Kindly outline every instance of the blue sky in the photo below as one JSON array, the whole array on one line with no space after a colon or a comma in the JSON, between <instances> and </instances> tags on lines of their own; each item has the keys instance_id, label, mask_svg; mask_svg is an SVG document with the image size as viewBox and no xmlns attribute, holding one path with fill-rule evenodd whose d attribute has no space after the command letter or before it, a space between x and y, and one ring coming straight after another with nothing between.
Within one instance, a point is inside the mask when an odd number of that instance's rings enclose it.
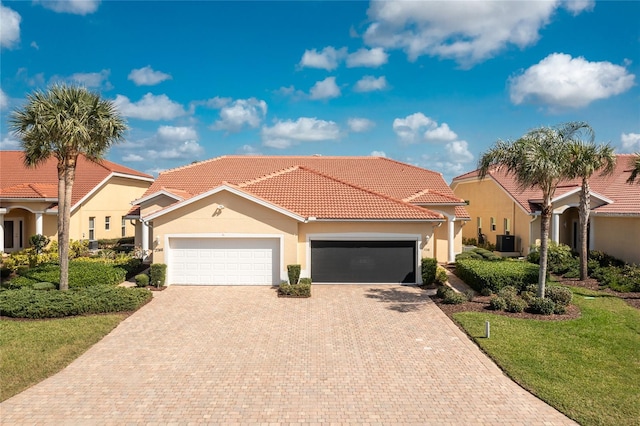
<instances>
[{"instance_id":1,"label":"blue sky","mask_svg":"<svg viewBox=\"0 0 640 426\"><path fill-rule=\"evenodd\" d=\"M0 149L19 149L19 143L6 127L11 111L23 104L26 94L56 82L80 83L114 101L131 126L125 142L110 149L108 159L150 173L217 156L232 154L305 155L382 155L441 172L447 179L475 168L478 157L498 139L515 139L532 128L575 120L590 122L599 142L610 142L619 153L640 151L640 2L545 1L453 2L369 2L361 1L291 2L51 1L2 1L0 8Z\"/></svg>"}]
</instances>

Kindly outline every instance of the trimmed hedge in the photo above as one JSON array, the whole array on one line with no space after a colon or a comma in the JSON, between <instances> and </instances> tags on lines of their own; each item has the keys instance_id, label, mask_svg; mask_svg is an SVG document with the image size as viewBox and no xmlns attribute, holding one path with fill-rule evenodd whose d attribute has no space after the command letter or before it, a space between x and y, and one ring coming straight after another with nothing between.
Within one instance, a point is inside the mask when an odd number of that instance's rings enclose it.
<instances>
[{"instance_id":1,"label":"trimmed hedge","mask_svg":"<svg viewBox=\"0 0 640 426\"><path fill-rule=\"evenodd\" d=\"M297 264L290 264L292 265L287 265L287 269L289 281L289 284L294 285L298 284L299 279L301 270L301 265Z\"/></svg>"},{"instance_id":2,"label":"trimmed hedge","mask_svg":"<svg viewBox=\"0 0 640 426\"><path fill-rule=\"evenodd\" d=\"M307 278L302 278L298 284L291 284L286 281L281 282L278 289L278 294L282 296L303 297L311 297L311 279Z\"/></svg>"},{"instance_id":3,"label":"trimmed hedge","mask_svg":"<svg viewBox=\"0 0 640 426\"><path fill-rule=\"evenodd\" d=\"M69 288L89 287L99 285L115 285L124 281L126 276L126 271L121 267L114 264L87 260L72 260L69 264ZM34 284L42 282L49 282L59 286L59 276L60 272L59 265L55 264L45 264L30 269L18 270L18 276L4 283L3 287L10 289L27 288L31 288Z\"/></svg>"},{"instance_id":4,"label":"trimmed hedge","mask_svg":"<svg viewBox=\"0 0 640 426\"><path fill-rule=\"evenodd\" d=\"M432 258L423 258L421 262L421 267L422 283L425 285L429 285L433 283L436 279L437 267L438 267L437 260Z\"/></svg>"},{"instance_id":5,"label":"trimmed hedge","mask_svg":"<svg viewBox=\"0 0 640 426\"><path fill-rule=\"evenodd\" d=\"M456 275L476 291L482 293L485 288L490 289L493 293L498 293L502 287L508 286L512 286L519 290L530 284L534 284L538 282L539 266L530 263L518 261L501 261L497 262L472 259L463 259L456 262Z\"/></svg>"},{"instance_id":6,"label":"trimmed hedge","mask_svg":"<svg viewBox=\"0 0 640 426\"><path fill-rule=\"evenodd\" d=\"M139 287L145 287L149 285L149 277L146 273L142 273L135 276L136 285Z\"/></svg>"},{"instance_id":7,"label":"trimmed hedge","mask_svg":"<svg viewBox=\"0 0 640 426\"><path fill-rule=\"evenodd\" d=\"M500 261L504 259L502 258L491 251L484 248L476 248L472 250L466 251L461 253L456 256L456 261L461 260L470 259L483 260Z\"/></svg>"},{"instance_id":8,"label":"trimmed hedge","mask_svg":"<svg viewBox=\"0 0 640 426\"><path fill-rule=\"evenodd\" d=\"M155 263L150 265L150 285L160 287L165 285L167 264Z\"/></svg>"},{"instance_id":9,"label":"trimmed hedge","mask_svg":"<svg viewBox=\"0 0 640 426\"><path fill-rule=\"evenodd\" d=\"M41 319L46 318L57 318L69 316L130 311L135 310L153 298L151 292L146 289L117 287L101 285L92 287L71 289L67 291L41 291L29 289L9 290L0 292L0 315L17 318Z\"/></svg>"}]
</instances>

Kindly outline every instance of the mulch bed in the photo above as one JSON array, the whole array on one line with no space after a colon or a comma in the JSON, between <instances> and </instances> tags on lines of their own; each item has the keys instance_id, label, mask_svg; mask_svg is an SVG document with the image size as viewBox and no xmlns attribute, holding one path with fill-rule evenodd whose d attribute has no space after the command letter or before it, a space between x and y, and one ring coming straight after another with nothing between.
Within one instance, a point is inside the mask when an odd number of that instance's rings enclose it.
<instances>
[{"instance_id":1,"label":"mulch bed","mask_svg":"<svg viewBox=\"0 0 640 426\"><path fill-rule=\"evenodd\" d=\"M592 278L581 281L576 278L570 278L558 277L554 277L563 285L586 288L587 289L601 291L613 295L622 299L629 305L637 309L640 309L640 292L629 292L625 293L621 292L617 292L608 288L600 287L598 281Z\"/></svg>"}]
</instances>

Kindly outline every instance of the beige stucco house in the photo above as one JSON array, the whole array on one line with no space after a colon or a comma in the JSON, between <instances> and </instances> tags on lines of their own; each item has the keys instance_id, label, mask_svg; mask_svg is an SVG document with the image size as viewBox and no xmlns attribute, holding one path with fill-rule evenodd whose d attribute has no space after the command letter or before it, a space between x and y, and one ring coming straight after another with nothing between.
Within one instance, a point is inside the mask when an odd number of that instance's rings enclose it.
<instances>
[{"instance_id":1,"label":"beige stucco house","mask_svg":"<svg viewBox=\"0 0 640 426\"><path fill-rule=\"evenodd\" d=\"M88 160L83 156L79 156L75 181L72 194L70 230L70 238L76 240L88 240L109 239L135 235L135 225L125 217L131 207L130 202L142 196L154 180L151 176L106 160L96 163ZM35 168L25 167L22 151L0 151L0 252L14 252L29 246L29 239L32 235L41 234L53 239L57 239L57 208L58 196L57 159L51 158Z\"/></svg>"},{"instance_id":2,"label":"beige stucco house","mask_svg":"<svg viewBox=\"0 0 640 426\"><path fill-rule=\"evenodd\" d=\"M167 263L167 283L205 285L228 284L276 284L287 277L287 264L301 264L302 276L310 277L316 282L348 283L363 282L420 282L420 259L433 256L442 262L452 261L461 250L461 229L468 217L463 200L454 196L441 174L381 157L320 157L225 156L163 172L145 194L136 201L130 217L141 220L139 238L144 249L148 249L154 263Z\"/></svg>"},{"instance_id":3,"label":"beige stucco house","mask_svg":"<svg viewBox=\"0 0 640 426\"><path fill-rule=\"evenodd\" d=\"M463 238L478 238L479 233L485 234L489 242L496 243L500 235L508 234L515 237L515 251L526 255L532 246L540 243L540 214L541 192L534 189L520 190L512 175L507 175L503 169L495 169L490 171L484 180L479 181L477 170L464 174L453 179L451 186L456 196L468 201L467 210L471 217L471 224L463 229ZM600 250L630 263L640 264L640 186L625 183L629 176L631 155L617 155L616 169L611 176L602 176L596 172L590 180L591 192L591 208L588 241L590 250ZM550 237L553 241L566 244L575 250L578 250L579 221L578 210L581 188L578 180L560 182L553 199L553 212Z\"/></svg>"}]
</instances>

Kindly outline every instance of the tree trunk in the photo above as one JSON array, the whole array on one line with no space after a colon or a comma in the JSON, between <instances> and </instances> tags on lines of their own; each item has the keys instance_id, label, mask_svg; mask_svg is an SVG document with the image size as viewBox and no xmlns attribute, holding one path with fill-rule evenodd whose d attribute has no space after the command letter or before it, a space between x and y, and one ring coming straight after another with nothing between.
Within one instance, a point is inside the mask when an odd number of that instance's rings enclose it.
<instances>
[{"instance_id":1,"label":"tree trunk","mask_svg":"<svg viewBox=\"0 0 640 426\"><path fill-rule=\"evenodd\" d=\"M545 290L547 270L548 247L549 241L549 233L552 211L551 204L546 202L542 209L541 220L541 233L540 256L540 262L537 297L545 298Z\"/></svg>"},{"instance_id":2,"label":"tree trunk","mask_svg":"<svg viewBox=\"0 0 640 426\"><path fill-rule=\"evenodd\" d=\"M65 171L65 166L64 159L59 159L57 167L58 169L58 211L57 220L58 242L58 256L60 268L59 285L59 290L68 290L68 252L69 248L67 231L68 225L65 228L64 213L66 188ZM65 245L64 241L66 241L66 249Z\"/></svg>"},{"instance_id":3,"label":"tree trunk","mask_svg":"<svg viewBox=\"0 0 640 426\"><path fill-rule=\"evenodd\" d=\"M65 172L64 176L65 184L64 201L63 206L62 217L64 236L63 240L59 242L59 247L61 247L60 268L60 290L68 290L69 255L69 247L70 243L69 239L70 211L72 196L72 191L75 175L77 156L70 156L65 159Z\"/></svg>"},{"instance_id":4,"label":"tree trunk","mask_svg":"<svg viewBox=\"0 0 640 426\"><path fill-rule=\"evenodd\" d=\"M590 210L590 191L588 179L583 179L582 185L582 189L580 197L579 220L580 220L580 233L579 237L580 247L580 281L584 280L588 278L588 252L587 239Z\"/></svg>"}]
</instances>

